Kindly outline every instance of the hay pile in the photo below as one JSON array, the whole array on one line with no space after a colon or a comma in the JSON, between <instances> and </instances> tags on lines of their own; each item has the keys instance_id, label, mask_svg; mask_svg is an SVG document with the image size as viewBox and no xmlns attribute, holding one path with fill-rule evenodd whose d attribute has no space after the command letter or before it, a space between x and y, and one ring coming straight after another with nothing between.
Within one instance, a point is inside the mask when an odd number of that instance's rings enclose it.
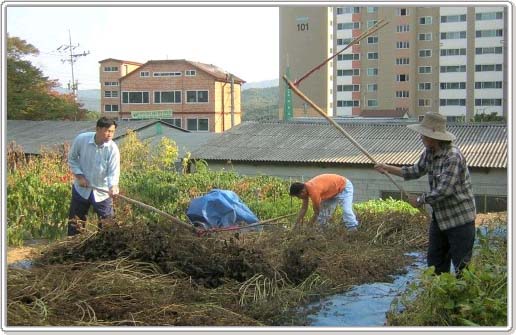
<instances>
[{"instance_id":1,"label":"hay pile","mask_svg":"<svg viewBox=\"0 0 516 335\"><path fill-rule=\"evenodd\" d=\"M416 244L394 243L396 239L415 242L419 236L426 236L426 225L418 222L419 231L408 229L407 225L414 222L401 222L402 227L394 227L392 222L367 222L362 219L362 226L358 232L350 233L336 224L323 231L309 228L298 230L270 227L261 232L239 233L222 233L209 237L197 237L165 222L129 218L124 222L108 226L97 232L90 232L52 244L34 262L35 266L28 270L8 269L8 326L25 326L216 326L305 325L306 320L297 307L325 295L343 291L352 285L388 279L411 260L402 253L414 250Z\"/></svg>"}]
</instances>

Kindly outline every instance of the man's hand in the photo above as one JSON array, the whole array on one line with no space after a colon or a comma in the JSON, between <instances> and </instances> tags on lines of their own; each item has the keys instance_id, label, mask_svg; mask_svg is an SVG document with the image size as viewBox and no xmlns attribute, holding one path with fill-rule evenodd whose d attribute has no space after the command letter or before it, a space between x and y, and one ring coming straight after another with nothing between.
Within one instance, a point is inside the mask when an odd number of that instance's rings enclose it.
<instances>
[{"instance_id":1,"label":"man's hand","mask_svg":"<svg viewBox=\"0 0 516 335\"><path fill-rule=\"evenodd\" d=\"M408 201L413 207L418 208L422 205L417 201L418 196L410 194L409 196L408 194Z\"/></svg>"},{"instance_id":2,"label":"man's hand","mask_svg":"<svg viewBox=\"0 0 516 335\"><path fill-rule=\"evenodd\" d=\"M83 176L85 175L76 175L77 180L80 186L83 187L89 187L89 181Z\"/></svg>"},{"instance_id":3,"label":"man's hand","mask_svg":"<svg viewBox=\"0 0 516 335\"><path fill-rule=\"evenodd\" d=\"M387 165L382 163L379 163L374 166L374 167L377 171L383 174L386 174L387 172Z\"/></svg>"},{"instance_id":4,"label":"man's hand","mask_svg":"<svg viewBox=\"0 0 516 335\"><path fill-rule=\"evenodd\" d=\"M114 185L110 188L109 193L110 197L113 197L119 194L119 189L118 185Z\"/></svg>"}]
</instances>

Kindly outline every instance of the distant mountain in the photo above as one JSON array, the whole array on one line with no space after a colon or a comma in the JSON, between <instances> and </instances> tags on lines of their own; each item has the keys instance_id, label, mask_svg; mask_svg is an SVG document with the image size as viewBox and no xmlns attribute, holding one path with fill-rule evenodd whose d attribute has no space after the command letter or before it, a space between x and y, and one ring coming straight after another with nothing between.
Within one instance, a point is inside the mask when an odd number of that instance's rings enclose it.
<instances>
[{"instance_id":1,"label":"distant mountain","mask_svg":"<svg viewBox=\"0 0 516 335\"><path fill-rule=\"evenodd\" d=\"M243 113L242 118L245 121L275 120L279 119L279 90L277 85L273 87L259 88L251 88L242 91L242 109Z\"/></svg>"},{"instance_id":2,"label":"distant mountain","mask_svg":"<svg viewBox=\"0 0 516 335\"><path fill-rule=\"evenodd\" d=\"M272 79L274 80L269 80L256 82L244 83L242 86L242 90L245 90L253 88L265 88L277 86L279 85L278 83L278 79Z\"/></svg>"},{"instance_id":3,"label":"distant mountain","mask_svg":"<svg viewBox=\"0 0 516 335\"><path fill-rule=\"evenodd\" d=\"M100 89L88 89L86 90L78 90L78 99L79 103L82 103L84 108L90 111L100 112L100 103L101 93ZM58 87L53 89L62 94L67 93L71 93L67 88Z\"/></svg>"}]
</instances>

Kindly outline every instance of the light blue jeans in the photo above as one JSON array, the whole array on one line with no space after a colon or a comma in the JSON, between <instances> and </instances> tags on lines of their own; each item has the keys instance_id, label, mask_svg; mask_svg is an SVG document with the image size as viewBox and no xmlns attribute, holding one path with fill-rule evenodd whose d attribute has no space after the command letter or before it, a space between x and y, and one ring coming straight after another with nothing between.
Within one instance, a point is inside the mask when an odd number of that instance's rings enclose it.
<instances>
[{"instance_id":1,"label":"light blue jeans","mask_svg":"<svg viewBox=\"0 0 516 335\"><path fill-rule=\"evenodd\" d=\"M334 197L330 199L325 200L321 202L320 211L317 221L323 226L326 225L328 221L333 214L336 208L339 203L343 210L343 214L342 221L347 229L356 229L359 224L354 213L352 208L353 194L353 185L350 180L347 180L345 189Z\"/></svg>"}]
</instances>

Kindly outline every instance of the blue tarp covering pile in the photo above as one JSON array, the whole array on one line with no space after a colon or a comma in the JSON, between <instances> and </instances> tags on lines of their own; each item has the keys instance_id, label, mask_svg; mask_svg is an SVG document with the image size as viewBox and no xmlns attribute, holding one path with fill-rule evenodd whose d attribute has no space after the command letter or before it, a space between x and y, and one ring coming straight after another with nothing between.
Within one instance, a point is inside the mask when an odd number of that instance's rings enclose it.
<instances>
[{"instance_id":1,"label":"blue tarp covering pile","mask_svg":"<svg viewBox=\"0 0 516 335\"><path fill-rule=\"evenodd\" d=\"M214 189L205 195L192 200L187 211L187 215L192 223L199 222L205 224L207 228L218 228L234 226L243 221L248 224L255 223L259 221L255 214L241 201L237 194L228 190Z\"/></svg>"}]
</instances>

